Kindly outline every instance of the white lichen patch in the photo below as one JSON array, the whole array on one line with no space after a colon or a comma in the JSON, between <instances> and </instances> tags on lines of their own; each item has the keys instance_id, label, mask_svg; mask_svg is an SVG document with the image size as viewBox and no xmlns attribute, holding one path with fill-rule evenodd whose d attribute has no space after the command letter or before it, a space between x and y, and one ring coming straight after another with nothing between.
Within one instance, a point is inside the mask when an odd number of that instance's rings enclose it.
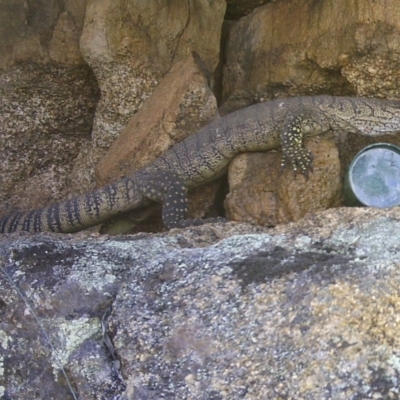
<instances>
[{"instance_id":1,"label":"white lichen patch","mask_svg":"<svg viewBox=\"0 0 400 400\"><path fill-rule=\"evenodd\" d=\"M165 253L166 248L173 248L177 246L178 242L177 238L173 237L167 237L165 238L158 238L152 241L152 245L149 249L148 243L148 239L138 240L134 242L130 241L121 241L111 240L105 243L103 247L113 249L118 249L124 251L131 251L138 255L144 254L148 254L150 250L152 254Z\"/></svg>"},{"instance_id":2,"label":"white lichen patch","mask_svg":"<svg viewBox=\"0 0 400 400\"><path fill-rule=\"evenodd\" d=\"M90 338L99 335L101 331L101 326L99 318L82 318L74 320L68 321L62 319L48 321L48 323L58 327L57 333L59 346L53 344L54 348L52 354L53 369L59 370L60 366L64 366L73 352L84 342Z\"/></svg>"},{"instance_id":3,"label":"white lichen patch","mask_svg":"<svg viewBox=\"0 0 400 400\"><path fill-rule=\"evenodd\" d=\"M0 355L0 377L3 377L4 375L4 357ZM0 385L0 399L5 393L5 387L4 387Z\"/></svg>"},{"instance_id":4,"label":"white lichen patch","mask_svg":"<svg viewBox=\"0 0 400 400\"><path fill-rule=\"evenodd\" d=\"M4 357L0 355L0 376L4 376Z\"/></svg>"},{"instance_id":5,"label":"white lichen patch","mask_svg":"<svg viewBox=\"0 0 400 400\"><path fill-rule=\"evenodd\" d=\"M8 349L9 342L12 341L12 337L11 339L3 330L0 330L0 345L4 350Z\"/></svg>"},{"instance_id":6,"label":"white lichen patch","mask_svg":"<svg viewBox=\"0 0 400 400\"><path fill-rule=\"evenodd\" d=\"M400 357L394 354L390 356L388 360L388 364L392 366L398 373L400 370Z\"/></svg>"},{"instance_id":7,"label":"white lichen patch","mask_svg":"<svg viewBox=\"0 0 400 400\"><path fill-rule=\"evenodd\" d=\"M75 263L75 271L70 273L69 280L78 282L80 286L84 287L88 292L94 288L101 291L103 287L115 282L116 276L110 271L112 268L108 262L103 260L96 252L91 252L90 257L83 257L82 259Z\"/></svg>"}]
</instances>

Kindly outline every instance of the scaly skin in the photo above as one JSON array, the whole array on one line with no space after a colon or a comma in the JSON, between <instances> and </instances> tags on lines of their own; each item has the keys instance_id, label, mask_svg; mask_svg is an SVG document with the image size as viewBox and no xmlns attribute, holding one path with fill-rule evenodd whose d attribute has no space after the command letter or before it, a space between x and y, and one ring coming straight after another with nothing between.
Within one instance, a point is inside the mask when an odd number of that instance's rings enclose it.
<instances>
[{"instance_id":1,"label":"scaly skin","mask_svg":"<svg viewBox=\"0 0 400 400\"><path fill-rule=\"evenodd\" d=\"M142 207L152 201L163 203L163 221L167 228L179 226L185 218L187 210L187 190L208 183L224 174L231 159L241 152L267 151L282 146L283 156L282 164L290 163L294 170L298 170L307 175L312 166L312 155L301 146L304 137L322 134L330 130L344 130L348 132L356 132L369 136L400 133L400 101L324 96L279 99L258 104L239 110L204 127L195 134L172 147L148 166L128 177L109 185L78 197L40 209L28 212L7 215L0 220L0 233L23 230L34 232L46 231L61 232L75 232L103 222L124 212Z\"/></svg>"}]
</instances>

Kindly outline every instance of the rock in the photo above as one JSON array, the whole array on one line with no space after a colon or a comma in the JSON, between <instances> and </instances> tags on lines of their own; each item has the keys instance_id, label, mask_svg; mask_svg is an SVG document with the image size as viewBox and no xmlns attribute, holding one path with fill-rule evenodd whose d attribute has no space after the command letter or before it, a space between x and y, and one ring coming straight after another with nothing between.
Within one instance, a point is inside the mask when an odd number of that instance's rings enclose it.
<instances>
[{"instance_id":1,"label":"rock","mask_svg":"<svg viewBox=\"0 0 400 400\"><path fill-rule=\"evenodd\" d=\"M249 1L235 0L227 0L226 18L231 19L238 19L252 12L254 9L271 1L272 0L253 0Z\"/></svg>"},{"instance_id":2,"label":"rock","mask_svg":"<svg viewBox=\"0 0 400 400\"><path fill-rule=\"evenodd\" d=\"M94 167L135 114L150 96L154 89L175 63L185 59L194 51L198 54L212 78L219 59L221 28L226 5L224 0L216 0L211 3L205 0L196 1L196 4L180 0L176 2L150 0L145 2L137 0L128 2L121 0L88 1L84 26L80 42L81 51L85 60L95 73L101 92L101 98L97 106L92 133L91 148L83 148L72 174L77 186L91 188L95 187Z\"/></svg>"},{"instance_id":3,"label":"rock","mask_svg":"<svg viewBox=\"0 0 400 400\"><path fill-rule=\"evenodd\" d=\"M96 167L96 178L98 185L104 185L128 175L147 165L173 145L198 130L201 126L205 125L218 117L217 105L215 97L208 85L207 77L192 55L177 63L159 84L151 96L125 127L105 155L101 158Z\"/></svg>"},{"instance_id":4,"label":"rock","mask_svg":"<svg viewBox=\"0 0 400 400\"><path fill-rule=\"evenodd\" d=\"M295 174L289 165L282 173L281 162L281 152L253 153L248 153L237 156L229 165L229 185L230 191L225 202L225 206L228 218L237 221L254 223L260 225L271 226L298 220L308 213L312 213L339 205L341 198L342 181L341 168L338 152L334 142L317 138L307 139L306 146L313 154L313 170L307 178L299 173Z\"/></svg>"},{"instance_id":5,"label":"rock","mask_svg":"<svg viewBox=\"0 0 400 400\"><path fill-rule=\"evenodd\" d=\"M58 18L49 47L49 54L52 60L56 62L68 65L69 64L83 64L83 58L78 45L83 25L83 17L77 26L76 18L68 11L64 11L59 14ZM84 16L85 8L85 2L80 2L82 9L80 15ZM80 3L76 1L75 4L77 5Z\"/></svg>"},{"instance_id":6,"label":"rock","mask_svg":"<svg viewBox=\"0 0 400 400\"><path fill-rule=\"evenodd\" d=\"M74 0L66 0L62 2L49 2L15 0L0 2L0 95L1 99L0 144L2 151L0 185L0 194L1 214L22 209L39 207L80 192L83 187L76 187L71 178L71 171L81 148L89 145L95 109L99 94L93 74L85 64L79 49L79 40L83 26L86 5L86 1Z\"/></svg>"},{"instance_id":7,"label":"rock","mask_svg":"<svg viewBox=\"0 0 400 400\"><path fill-rule=\"evenodd\" d=\"M1 271L1 312L0 335L2 339L0 347L0 359L3 367L0 379L0 396L7 398L30 399L72 399L65 377L60 367L71 368L66 374L79 394L79 398L90 399L99 398L95 393L102 393L104 397L110 389L124 387L117 371L113 369L101 340L102 334L101 320L118 288L119 281L111 270L102 270L99 276L93 269L82 283L76 269L81 262L85 262L85 248L78 245L73 247L65 239L53 237L39 236L31 238L22 236L15 242L13 262L7 264L1 263L28 302L24 302ZM16 270L10 265L19 265L21 274L20 279L15 276ZM89 257L97 258L96 251L93 247ZM40 318L40 328L34 315Z\"/></svg>"},{"instance_id":8,"label":"rock","mask_svg":"<svg viewBox=\"0 0 400 400\"><path fill-rule=\"evenodd\" d=\"M0 122L0 146L2 150L0 182L0 201L2 214L20 209L37 208L77 193L70 174L81 147L89 146L94 113L98 96L97 87L92 73L86 66L78 65L59 66L24 63L9 68L0 74L1 117Z\"/></svg>"},{"instance_id":9,"label":"rock","mask_svg":"<svg viewBox=\"0 0 400 400\"><path fill-rule=\"evenodd\" d=\"M138 0L127 2L120 0L105 0L101 2L91 0L87 6L85 23L80 43L83 56L94 72L101 88L102 96L98 106L93 132L93 145L106 150L109 147L132 117L149 97L161 79L176 62L187 58L193 51L197 52L212 75L218 63L221 28L226 5L224 0L216 0L211 3L205 0L197 1L195 5L190 2L181 0L174 2L151 0L144 2Z\"/></svg>"},{"instance_id":10,"label":"rock","mask_svg":"<svg viewBox=\"0 0 400 400\"><path fill-rule=\"evenodd\" d=\"M400 211L396 208L390 210L359 208L343 208L321 212L297 222L269 229L234 223L209 225L183 230L175 229L163 235L140 235L109 238L86 234L68 235L4 235L0 244L1 271L0 288L0 397L22 399L71 398L65 379L60 371L62 364L78 399L153 399L157 398L192 399L286 398L323 399L328 392L331 398L396 398L399 385L399 337L400 283L398 239L400 232ZM4 270L18 286L52 342L52 349L31 312L4 275ZM101 322L104 316L104 329L111 341L111 352L102 344L103 330Z\"/></svg>"},{"instance_id":11,"label":"rock","mask_svg":"<svg viewBox=\"0 0 400 400\"><path fill-rule=\"evenodd\" d=\"M310 94L318 94L365 95L377 97L400 97L398 82L400 68L398 63L400 23L398 3L394 1L378 4L372 1L365 1L360 6L352 1L344 0L333 2L311 2L307 0L299 1L281 1L271 2L259 8L232 26L226 45L226 62L223 73L223 96L224 108L231 110L271 98Z\"/></svg>"},{"instance_id":12,"label":"rock","mask_svg":"<svg viewBox=\"0 0 400 400\"><path fill-rule=\"evenodd\" d=\"M65 0L61 2L48 2L16 0L9 1L1 1L0 8L0 35L2 39L0 43L0 69L6 69L17 63L23 62L42 63L54 62L66 65L83 65L83 59L79 50L79 40L83 26L87 0Z\"/></svg>"},{"instance_id":13,"label":"rock","mask_svg":"<svg viewBox=\"0 0 400 400\"><path fill-rule=\"evenodd\" d=\"M175 143L180 141L200 128L218 117L216 98L208 85L208 81L201 67L192 55L185 60L178 62L160 83L149 99L127 125L105 155L100 160L96 167L96 174L98 185L101 186L126 176L147 165L164 152ZM212 205L218 188L217 184L213 183L206 188L194 191L190 197L191 210L189 214L193 218L203 218ZM113 221L103 232L119 233L132 231L137 224L135 220L138 212L133 212L132 217L127 216ZM157 226L162 228L162 224L158 221ZM132 224L128 224L128 220L132 220Z\"/></svg>"},{"instance_id":14,"label":"rock","mask_svg":"<svg viewBox=\"0 0 400 400\"><path fill-rule=\"evenodd\" d=\"M175 115L180 121L165 121L162 127L170 131L169 137L164 142L154 137L140 142L153 148L139 151L144 154L140 165L189 132L194 134L199 125L207 121L210 104L207 99L213 90L221 106L219 110L223 115L237 108L279 96L314 94L319 93L399 98L399 8L393 0L381 4L368 0L359 5L347 0L330 2L252 0L247 2L215 0L182 1L130 1L114 0L90 1L68 0L57 2L6 0L0 4L0 54L2 109L0 143L4 152L0 182L1 214L19 209L35 208L87 191L95 186L94 167L133 117L173 68L188 67L187 78L192 70L185 62L194 50L200 57L204 74L193 94L187 93L183 104L187 111ZM198 189L191 216L200 217L215 213L216 188ZM350 136L344 146L339 144L343 172L355 153L374 139L361 139ZM292 204L290 210L281 211L279 221L293 218L289 214L302 215L306 210L302 206L295 212ZM103 181L117 179L122 173L116 166ZM97 85L84 62L88 63L96 77L102 96L99 103ZM228 18L241 18L227 21L221 29L226 8ZM142 219L143 213L133 215L133 220ZM177 85L175 69L175 79L170 81L171 85ZM280 196L289 197L281 191Z\"/></svg>"},{"instance_id":15,"label":"rock","mask_svg":"<svg viewBox=\"0 0 400 400\"><path fill-rule=\"evenodd\" d=\"M202 0L193 4L182 1L172 4L155 1L148 2L94 1L67 0L50 4L18 0L13 2L5 1L0 6L0 32L3 39L0 44L0 67L14 69L5 69L1 78L2 112L2 133L0 140L4 150L1 185L2 207L1 213L43 206L94 187L94 166L118 134L149 96L160 80L174 64L186 58L194 49L199 54L211 81L219 59L220 34L226 3L222 0L211 3ZM96 83L84 62L84 58L93 69L103 96L99 104ZM34 104L26 104L31 97L35 99ZM96 106L96 114L93 128L93 114ZM27 62L24 67L14 63ZM51 137L42 133L52 131ZM34 114L41 113L40 121ZM15 120L22 121L16 127ZM57 113L57 123L53 120Z\"/></svg>"}]
</instances>

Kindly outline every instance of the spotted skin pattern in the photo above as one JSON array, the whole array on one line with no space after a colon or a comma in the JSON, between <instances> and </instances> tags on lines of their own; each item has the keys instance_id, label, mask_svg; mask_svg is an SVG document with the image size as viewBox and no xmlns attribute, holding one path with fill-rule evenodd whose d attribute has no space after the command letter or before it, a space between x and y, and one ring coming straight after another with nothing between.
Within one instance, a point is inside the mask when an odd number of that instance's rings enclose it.
<instances>
[{"instance_id":1,"label":"spotted skin pattern","mask_svg":"<svg viewBox=\"0 0 400 400\"><path fill-rule=\"evenodd\" d=\"M167 228L170 229L179 226L180 221L185 220L188 211L187 188L181 178L173 174L166 171L159 171L158 175L152 174L144 175L141 177L143 182L142 190L142 194L149 199L163 204L162 211L162 218Z\"/></svg>"},{"instance_id":2,"label":"spotted skin pattern","mask_svg":"<svg viewBox=\"0 0 400 400\"><path fill-rule=\"evenodd\" d=\"M130 176L106 186L80 196L36 210L11 214L0 218L0 233L19 231L39 232L46 231L66 233L75 232L102 223L115 216L158 202L163 204L162 214L163 222L167 228L185 225L187 210L187 191L216 179L225 173L229 163L237 154L245 152L266 151L282 147L282 167L289 165L294 171L298 171L307 176L312 170L312 154L302 146L304 137L323 134L328 131L342 131L353 132L368 136L377 136L385 134L395 134L400 132L400 101L328 96L313 96L279 99L254 105L237 111L206 126L193 135L172 147L146 167Z\"/></svg>"},{"instance_id":3,"label":"spotted skin pattern","mask_svg":"<svg viewBox=\"0 0 400 400\"><path fill-rule=\"evenodd\" d=\"M310 151L302 147L303 139L306 135L306 132L317 131L322 133L329 131L330 127L328 119L321 113L310 110L305 110L295 113L289 113L285 119L280 135L280 140L282 151L282 157L281 166L283 170L289 162L294 172L299 171L308 178L309 172L312 172L312 165L313 157Z\"/></svg>"}]
</instances>

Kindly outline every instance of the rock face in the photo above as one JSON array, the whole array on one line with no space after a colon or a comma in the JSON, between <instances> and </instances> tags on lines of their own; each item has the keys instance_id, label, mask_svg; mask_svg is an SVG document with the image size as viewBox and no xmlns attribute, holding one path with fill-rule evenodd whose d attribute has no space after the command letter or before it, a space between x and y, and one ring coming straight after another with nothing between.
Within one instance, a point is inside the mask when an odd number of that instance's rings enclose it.
<instances>
[{"instance_id":1,"label":"rock face","mask_svg":"<svg viewBox=\"0 0 400 400\"><path fill-rule=\"evenodd\" d=\"M96 166L96 178L100 185L104 185L122 177L130 174L147 165L163 153L175 143L180 141L211 121L218 117L217 104L215 97L208 85L208 80L200 66L196 61L197 56L190 56L186 59L177 63L159 84L149 99L125 127L109 149Z\"/></svg>"},{"instance_id":2,"label":"rock face","mask_svg":"<svg viewBox=\"0 0 400 400\"><path fill-rule=\"evenodd\" d=\"M0 184L0 198L2 213L40 207L55 200L59 200L68 196L72 186L71 172L73 168L73 161L78 156L81 147L90 145L90 135L98 94L94 77L90 70L85 66L55 66L50 64L39 66L38 64L24 63L12 67L0 75L1 116L0 121L0 146L2 150Z\"/></svg>"},{"instance_id":3,"label":"rock face","mask_svg":"<svg viewBox=\"0 0 400 400\"><path fill-rule=\"evenodd\" d=\"M163 2L153 1L84 1L70 0L48 3L37 0L27 2L18 0L1 2L0 9L1 50L0 65L3 69L0 89L2 101L1 138L2 148L7 151L1 165L5 178L0 191L3 198L1 212L38 207L38 200L44 205L87 190L95 186L94 166L131 118L144 103L165 74L178 62L185 59L194 51L200 56L211 86L214 72L219 61L220 35L226 5L224 0ZM38 168L30 161L31 170L27 171L23 161L19 163L15 154L23 155L25 160L32 160L34 153L41 162ZM49 136L43 137L43 130L48 131L55 121L47 115L58 113L57 126ZM32 158L25 149L32 142L40 146L40 154L32 147ZM32 114L32 107L40 108L41 120ZM10 128L9 120L24 120L20 125ZM27 103L26 97L37 97L33 105ZM201 111L198 120L193 116L193 125L201 121ZM71 135L71 126L78 117L80 124L76 123ZM56 70L45 77L44 70ZM47 91L40 91L38 86L45 86ZM195 95L193 107L199 103ZM28 67L22 68L21 62L27 63ZM102 93L99 101L98 86ZM63 155L60 148L67 149ZM84 71L87 75L82 82ZM53 111L51 107L62 109ZM23 196L23 192L32 194ZM88 126L82 124L84 119Z\"/></svg>"},{"instance_id":4,"label":"rock face","mask_svg":"<svg viewBox=\"0 0 400 400\"><path fill-rule=\"evenodd\" d=\"M79 47L79 42L84 22L87 0L67 0L56 2L49 2L38 0L14 0L12 1L2 1L0 5L0 70L21 62L46 63L51 62L60 63L64 65L81 65L83 60Z\"/></svg>"},{"instance_id":5,"label":"rock face","mask_svg":"<svg viewBox=\"0 0 400 400\"><path fill-rule=\"evenodd\" d=\"M265 99L293 95L312 93L348 94L377 97L400 97L398 83L399 69L398 56L400 49L398 38L400 28L399 9L396 1L378 2L371 0L360 2L344 0L332 2L318 2L307 0L274 1L258 8L251 14L241 19L231 28L226 46L226 60L223 73L223 95L225 110L235 109Z\"/></svg>"},{"instance_id":6,"label":"rock face","mask_svg":"<svg viewBox=\"0 0 400 400\"><path fill-rule=\"evenodd\" d=\"M86 13L85 23L80 42L82 54L96 75L102 94L98 108L93 133L94 147L108 148L131 118L150 95L159 81L176 62L184 59L194 51L198 53L211 73L215 70L219 57L219 44L221 27L225 10L225 2L221 0L188 2L181 0L174 2L152 0L144 2L138 1L106 0L102 1L89 1Z\"/></svg>"},{"instance_id":7,"label":"rock face","mask_svg":"<svg viewBox=\"0 0 400 400\"><path fill-rule=\"evenodd\" d=\"M265 4L270 2L272 0L251 0L247 1L237 0L227 0L227 4L226 17L228 19L238 19L250 13L258 7Z\"/></svg>"},{"instance_id":8,"label":"rock face","mask_svg":"<svg viewBox=\"0 0 400 400\"><path fill-rule=\"evenodd\" d=\"M208 85L208 81L202 69L197 55L190 55L187 59L177 63L156 88L150 98L131 120L96 166L96 177L101 186L128 175L145 166L159 156L175 143L180 141L211 121L218 117L216 98ZM218 188L218 184L212 183L205 188L193 192L190 197L190 218L203 218L212 207ZM143 230L142 226L135 228L137 224L138 213L134 211L131 215L132 225L126 216L114 220L103 227L103 232L130 232L134 230ZM157 226L162 227L160 213L157 211L158 219Z\"/></svg>"},{"instance_id":9,"label":"rock face","mask_svg":"<svg viewBox=\"0 0 400 400\"><path fill-rule=\"evenodd\" d=\"M306 141L306 147L313 153L313 171L307 178L287 168L282 173L281 160L281 152L243 154L235 158L229 166L229 182L230 192L227 197L225 203L228 218L237 221L242 221L267 226L273 226L302 218L304 215L339 205L341 201L342 180L341 175L341 167L337 148L333 142L317 138Z\"/></svg>"},{"instance_id":10,"label":"rock face","mask_svg":"<svg viewBox=\"0 0 400 400\"><path fill-rule=\"evenodd\" d=\"M0 4L0 69L0 90L2 106L0 142L4 154L1 161L2 175L0 179L1 214L20 209L36 208L85 191L103 183L116 179L149 161L175 141L194 131L213 117L217 103L221 115L253 103L283 96L327 93L332 94L399 98L399 8L395 0L385 2L340 0L335 2L296 1L180 0L175 1L67 0L55 2L8 0ZM301 195L302 186L283 177L278 186L266 188L267 198L249 196L248 193L261 193L261 182L254 179L258 166L254 161L245 163L253 168L243 180L241 168L245 155L231 169L230 183L234 190L228 198L226 213L232 217L269 224L298 218L308 212L337 204L337 174L332 181L327 176L336 168L317 179L322 198ZM202 217L222 209L221 190L216 186L200 189L192 195L191 216ZM338 148L342 175L355 152L374 140L349 135L348 140L338 140ZM296 187L300 190L292 202L276 200L287 197ZM132 216L134 223L153 213L146 210L144 214ZM399 138L378 138L398 144ZM197 53L198 63L191 61L192 52ZM331 163L329 150L323 164ZM255 182L253 189L242 183ZM147 230L153 230L153 225L146 224ZM278 172L274 168L268 179Z\"/></svg>"},{"instance_id":11,"label":"rock face","mask_svg":"<svg viewBox=\"0 0 400 400\"><path fill-rule=\"evenodd\" d=\"M270 230L232 223L171 231L165 235L140 235L109 238L83 234L63 236L49 235L6 235L0 243L1 270L0 275L0 398L26 400L72 398L60 366L64 369L76 397L82 399L223 399L292 398L315 399L396 398L399 385L399 341L400 283L398 238L400 234L400 214L398 210L348 209L322 211L307 219ZM27 302L23 301L5 276L5 272L18 287ZM42 330L33 316L33 312L38 316Z\"/></svg>"},{"instance_id":12,"label":"rock face","mask_svg":"<svg viewBox=\"0 0 400 400\"><path fill-rule=\"evenodd\" d=\"M42 206L56 200L67 197L71 192L83 190L73 185L71 174L73 163L82 149L89 146L94 115L99 96L97 85L93 73L84 62L79 46L79 42L85 17L86 1L68 0L57 2L14 0L16 1L2 1L0 5L0 110L0 145L2 152L0 163L2 173L0 179L0 200L2 213Z\"/></svg>"},{"instance_id":13,"label":"rock face","mask_svg":"<svg viewBox=\"0 0 400 400\"><path fill-rule=\"evenodd\" d=\"M398 398L400 367L399 350L400 274L400 214L399 210L337 209L304 215L339 204L341 174L357 151L374 140L341 133L336 146L323 139L306 143L314 154L314 172L307 181L289 171L279 175L280 153L241 155L230 164L230 192L225 204L230 218L269 225L304 218L297 222L270 229L235 223L209 225L161 234L107 237L84 233L76 235L4 235L0 241L0 398L21 400L66 399L100 400L191 399L389 399ZM240 0L145 0L59 0L0 1L0 146L2 150L0 185L1 213L41 206L93 187L95 164L99 183L105 183L135 170L215 116L217 102L220 114L270 98L319 93L399 98L400 13L397 0L377 1ZM216 187L199 188L190 214L202 217L216 193ZM400 137L382 137L378 140L400 144ZM145 215L132 215L135 221Z\"/></svg>"}]
</instances>

